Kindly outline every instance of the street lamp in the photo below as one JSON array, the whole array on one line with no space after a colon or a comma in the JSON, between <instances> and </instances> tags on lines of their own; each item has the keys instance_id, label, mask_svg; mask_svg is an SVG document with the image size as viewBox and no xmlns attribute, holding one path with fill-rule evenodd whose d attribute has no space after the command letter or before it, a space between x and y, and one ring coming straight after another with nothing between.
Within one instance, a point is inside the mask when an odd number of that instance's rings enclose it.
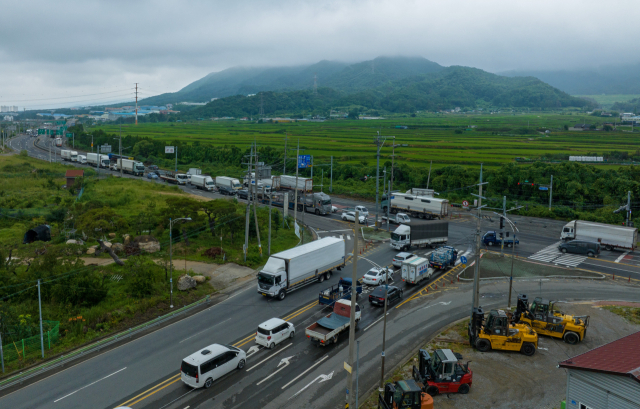
<instances>
[{"instance_id":1,"label":"street lamp","mask_svg":"<svg viewBox=\"0 0 640 409\"><path fill-rule=\"evenodd\" d=\"M182 221L189 221L193 220L189 217L185 217L187 218L180 218L173 220L170 217L170 308L173 308L172 295L173 286L172 279L173 278L172 273L172 227L175 222Z\"/></svg>"}]
</instances>

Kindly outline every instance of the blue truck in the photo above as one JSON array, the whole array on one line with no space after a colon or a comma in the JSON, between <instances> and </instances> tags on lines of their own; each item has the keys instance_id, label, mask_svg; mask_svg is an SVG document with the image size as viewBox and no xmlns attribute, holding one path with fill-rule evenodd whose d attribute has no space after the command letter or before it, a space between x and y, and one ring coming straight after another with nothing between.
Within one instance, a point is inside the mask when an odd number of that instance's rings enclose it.
<instances>
[{"instance_id":1,"label":"blue truck","mask_svg":"<svg viewBox=\"0 0 640 409\"><path fill-rule=\"evenodd\" d=\"M514 238L508 238L501 239L495 231L487 231L483 236L483 243L488 246L500 246L503 240L506 247L512 247L514 244ZM515 237L515 245L519 245L519 240Z\"/></svg>"},{"instance_id":2,"label":"blue truck","mask_svg":"<svg viewBox=\"0 0 640 409\"><path fill-rule=\"evenodd\" d=\"M340 278L339 283L332 286L325 290L320 292L319 297L319 304L325 306L333 306L336 301L342 299L351 300L351 294L352 278ZM363 288L361 280L358 280L356 286L356 291L358 295L362 293Z\"/></svg>"},{"instance_id":3,"label":"blue truck","mask_svg":"<svg viewBox=\"0 0 640 409\"><path fill-rule=\"evenodd\" d=\"M444 246L439 248L432 252L429 256L429 267L439 269L446 269L450 267L454 266L457 259L458 253L456 249L450 246Z\"/></svg>"}]
</instances>

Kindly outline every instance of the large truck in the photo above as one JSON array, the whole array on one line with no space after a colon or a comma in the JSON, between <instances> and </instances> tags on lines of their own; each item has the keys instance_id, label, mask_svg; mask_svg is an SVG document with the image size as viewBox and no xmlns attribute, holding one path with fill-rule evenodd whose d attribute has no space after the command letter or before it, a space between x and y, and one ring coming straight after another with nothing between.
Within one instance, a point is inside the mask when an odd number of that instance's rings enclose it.
<instances>
[{"instance_id":1,"label":"large truck","mask_svg":"<svg viewBox=\"0 0 640 409\"><path fill-rule=\"evenodd\" d=\"M63 143L62 138L60 137L56 137L55 140L55 146L60 147L62 147Z\"/></svg>"},{"instance_id":2,"label":"large truck","mask_svg":"<svg viewBox=\"0 0 640 409\"><path fill-rule=\"evenodd\" d=\"M457 259L458 253L456 249L450 246L443 246L432 252L429 256L429 267L439 269L446 269L454 266Z\"/></svg>"},{"instance_id":3,"label":"large truck","mask_svg":"<svg viewBox=\"0 0 640 409\"><path fill-rule=\"evenodd\" d=\"M420 257L415 257L403 262L401 266L401 275L402 281L408 284L418 284L421 280L430 278L432 275L434 270L429 267L430 263L428 259Z\"/></svg>"},{"instance_id":4,"label":"large truck","mask_svg":"<svg viewBox=\"0 0 640 409\"><path fill-rule=\"evenodd\" d=\"M215 179L215 185L221 187L222 187L233 190L233 191L237 191L242 189L242 186L238 179L224 176L217 176Z\"/></svg>"},{"instance_id":5,"label":"large truck","mask_svg":"<svg viewBox=\"0 0 640 409\"><path fill-rule=\"evenodd\" d=\"M67 161L76 162L77 160L78 153L77 151L65 150L61 150L60 153L62 160Z\"/></svg>"},{"instance_id":6,"label":"large truck","mask_svg":"<svg viewBox=\"0 0 640 409\"><path fill-rule=\"evenodd\" d=\"M615 248L620 248L632 250L636 248L638 241L638 229L634 227L618 226L600 223L585 221L575 220L566 224L563 228L560 236L561 240L567 241L575 239L598 242L607 250L611 250Z\"/></svg>"},{"instance_id":7,"label":"large truck","mask_svg":"<svg viewBox=\"0 0 640 409\"><path fill-rule=\"evenodd\" d=\"M143 163L138 161L127 159L117 159L116 168L119 172L120 168L125 173L133 174L135 176L143 176L145 168Z\"/></svg>"},{"instance_id":8,"label":"large truck","mask_svg":"<svg viewBox=\"0 0 640 409\"><path fill-rule=\"evenodd\" d=\"M108 168L110 164L110 161L108 155L103 155L95 153L87 153L87 163L91 166L95 167L99 166L102 168Z\"/></svg>"},{"instance_id":9,"label":"large truck","mask_svg":"<svg viewBox=\"0 0 640 409\"><path fill-rule=\"evenodd\" d=\"M332 207L331 200L330 196L322 192L315 192L310 194L306 194L302 196L302 200L304 205L305 211L319 215L326 215L332 213Z\"/></svg>"},{"instance_id":10,"label":"large truck","mask_svg":"<svg viewBox=\"0 0 640 409\"><path fill-rule=\"evenodd\" d=\"M430 246L446 244L448 240L448 221L440 221L412 220L411 222L401 224L391 235L390 247L394 249L400 251L408 250L412 246L420 247L429 245Z\"/></svg>"},{"instance_id":11,"label":"large truck","mask_svg":"<svg viewBox=\"0 0 640 409\"><path fill-rule=\"evenodd\" d=\"M164 180L165 182L180 185L186 185L188 179L186 174L171 172L164 172L166 173L160 175L160 179Z\"/></svg>"},{"instance_id":12,"label":"large truck","mask_svg":"<svg viewBox=\"0 0 640 409\"><path fill-rule=\"evenodd\" d=\"M402 193L393 193L391 196L389 211L392 215L401 212L415 218L428 219L440 219L448 216L449 205L449 201L445 199L440 199L428 196L424 196ZM383 212L387 213L388 200L383 206Z\"/></svg>"},{"instance_id":13,"label":"large truck","mask_svg":"<svg viewBox=\"0 0 640 409\"><path fill-rule=\"evenodd\" d=\"M190 181L191 185L196 187L197 189L211 191L215 190L215 183L211 176L203 175L193 175L192 173Z\"/></svg>"},{"instance_id":14,"label":"large truck","mask_svg":"<svg viewBox=\"0 0 640 409\"><path fill-rule=\"evenodd\" d=\"M330 278L333 269L340 269L345 266L345 243L343 239L327 237L270 256L266 264L258 274L258 285L257 292L264 296L277 298L283 300L287 293L312 282L321 282Z\"/></svg>"},{"instance_id":15,"label":"large truck","mask_svg":"<svg viewBox=\"0 0 640 409\"><path fill-rule=\"evenodd\" d=\"M296 190L296 176L285 175L281 175L279 178L279 184L281 189ZM297 190L304 192L311 192L313 189L313 180L309 178L299 177L297 179Z\"/></svg>"},{"instance_id":16,"label":"large truck","mask_svg":"<svg viewBox=\"0 0 640 409\"><path fill-rule=\"evenodd\" d=\"M333 312L322 318L305 329L305 334L311 341L319 346L325 346L333 343L337 343L339 334L349 329L350 325L351 307L351 300L345 300L341 299L335 302ZM359 305L356 304L355 320L356 328L361 318L361 311Z\"/></svg>"}]
</instances>

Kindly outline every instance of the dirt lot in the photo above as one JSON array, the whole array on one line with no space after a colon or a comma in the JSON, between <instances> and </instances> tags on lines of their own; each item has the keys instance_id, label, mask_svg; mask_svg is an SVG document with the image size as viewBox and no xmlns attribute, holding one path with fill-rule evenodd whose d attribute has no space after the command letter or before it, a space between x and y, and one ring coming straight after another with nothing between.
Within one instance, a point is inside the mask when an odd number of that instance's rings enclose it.
<instances>
[{"instance_id":1,"label":"dirt lot","mask_svg":"<svg viewBox=\"0 0 640 409\"><path fill-rule=\"evenodd\" d=\"M470 367L473 371L473 385L469 394L465 395L452 394L436 396L434 401L436 409L510 409L514 408L549 409L560 408L560 402L564 399L566 392L566 370L556 368L558 362L640 330L639 326L608 310L620 310L620 308L605 307L604 304L616 304L599 302L597 306L590 303L560 304L559 308L566 313L576 315L591 315L591 322L585 339L582 343L573 346L549 337L540 337L538 350L532 358L516 353L492 352L481 353L464 344L469 340L465 337L468 320L459 323L442 333L423 348L431 352L435 349L448 348L463 355L465 361L472 361ZM393 380L411 379L413 358L394 374ZM368 401L359 407L368 409L378 407L371 396ZM447 342L452 340L461 342Z\"/></svg>"}]
</instances>

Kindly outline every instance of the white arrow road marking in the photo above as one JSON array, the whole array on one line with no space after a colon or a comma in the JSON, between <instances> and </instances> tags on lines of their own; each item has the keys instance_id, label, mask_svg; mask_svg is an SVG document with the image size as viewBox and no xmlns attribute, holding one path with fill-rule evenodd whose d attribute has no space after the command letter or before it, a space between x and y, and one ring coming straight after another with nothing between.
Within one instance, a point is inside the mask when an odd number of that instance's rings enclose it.
<instances>
[{"instance_id":1,"label":"white arrow road marking","mask_svg":"<svg viewBox=\"0 0 640 409\"><path fill-rule=\"evenodd\" d=\"M290 364L289 360L293 358L293 356L292 356L281 359L281 360L277 367L280 368L268 376L258 383L255 385L259 385L272 377L284 369Z\"/></svg>"},{"instance_id":2,"label":"white arrow road marking","mask_svg":"<svg viewBox=\"0 0 640 409\"><path fill-rule=\"evenodd\" d=\"M246 358L248 358L258 352L261 348L260 346L256 345L248 349Z\"/></svg>"},{"instance_id":3,"label":"white arrow road marking","mask_svg":"<svg viewBox=\"0 0 640 409\"><path fill-rule=\"evenodd\" d=\"M421 308L415 311L419 311L423 309L427 309L434 306L441 305L445 305L445 306L450 304L452 302L450 301L448 302L440 302L433 304L428 305Z\"/></svg>"},{"instance_id":4,"label":"white arrow road marking","mask_svg":"<svg viewBox=\"0 0 640 409\"><path fill-rule=\"evenodd\" d=\"M276 353L276 354L269 356L263 360L256 364L250 368L247 369L247 372L253 369L263 363L270 359L276 355L281 352L285 349L291 346L293 344L289 344Z\"/></svg>"},{"instance_id":5,"label":"white arrow road marking","mask_svg":"<svg viewBox=\"0 0 640 409\"><path fill-rule=\"evenodd\" d=\"M327 375L323 375L323 374L320 375L295 394L288 399L290 399L296 396L302 392L314 383L319 379L320 379L320 383L324 382L331 379L334 373L333 371Z\"/></svg>"},{"instance_id":6,"label":"white arrow road marking","mask_svg":"<svg viewBox=\"0 0 640 409\"><path fill-rule=\"evenodd\" d=\"M290 385L308 372L316 366L323 362L324 360L328 358L328 355L326 355L317 362L302 373L288 383L284 385L281 389L284 389Z\"/></svg>"},{"instance_id":7,"label":"white arrow road marking","mask_svg":"<svg viewBox=\"0 0 640 409\"><path fill-rule=\"evenodd\" d=\"M548 351L548 348L538 347L538 350L543 350Z\"/></svg>"}]
</instances>

